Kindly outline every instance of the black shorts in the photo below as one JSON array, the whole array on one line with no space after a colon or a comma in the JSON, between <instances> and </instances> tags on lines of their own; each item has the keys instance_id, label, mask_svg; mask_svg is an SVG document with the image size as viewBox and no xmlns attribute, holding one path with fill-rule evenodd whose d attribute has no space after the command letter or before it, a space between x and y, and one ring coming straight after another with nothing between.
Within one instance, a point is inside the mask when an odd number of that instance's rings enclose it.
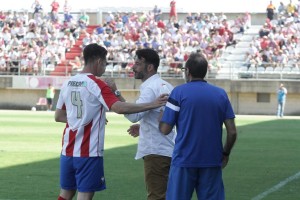
<instances>
[{"instance_id":1,"label":"black shorts","mask_svg":"<svg viewBox=\"0 0 300 200\"><path fill-rule=\"evenodd\" d=\"M52 104L52 98L47 98L47 104L50 105Z\"/></svg>"}]
</instances>

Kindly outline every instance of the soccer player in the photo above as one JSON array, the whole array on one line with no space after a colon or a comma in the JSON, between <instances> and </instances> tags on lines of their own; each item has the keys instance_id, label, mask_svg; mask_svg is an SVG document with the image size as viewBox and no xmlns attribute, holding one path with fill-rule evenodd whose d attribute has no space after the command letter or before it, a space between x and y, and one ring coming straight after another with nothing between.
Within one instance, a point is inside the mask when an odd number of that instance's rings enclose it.
<instances>
[{"instance_id":1,"label":"soccer player","mask_svg":"<svg viewBox=\"0 0 300 200\"><path fill-rule=\"evenodd\" d=\"M235 116L232 107L225 91L220 88L207 83L204 79L207 72L208 63L202 54L196 53L192 53L186 63L184 68L187 83L174 88L171 93L167 103L160 123L159 128L162 133L167 134L172 130L174 125L176 125L177 133L170 171L167 190L166 199L174 200L191 199L193 191L196 190L198 199L216 199L221 200L225 199L222 177L222 169L227 165L231 150L236 140L237 133L234 120ZM227 139L224 148L222 144L222 127L224 123L227 131Z\"/></svg>"},{"instance_id":2,"label":"soccer player","mask_svg":"<svg viewBox=\"0 0 300 200\"><path fill-rule=\"evenodd\" d=\"M55 114L55 121L67 123L63 133L62 146L62 150L60 160L60 179L61 191L58 200L68 200L72 199L78 190L77 200L89 200L93 198L94 192L106 189L103 166L103 153L104 137L106 118L106 111L110 110L120 114L127 114L145 111L151 109L157 108L165 105L167 98L163 95L149 103L137 104L122 102L115 95L107 84L98 78L105 72L107 50L97 44L89 44L83 51L85 65L81 73L73 77L64 83L61 89Z\"/></svg>"}]
</instances>

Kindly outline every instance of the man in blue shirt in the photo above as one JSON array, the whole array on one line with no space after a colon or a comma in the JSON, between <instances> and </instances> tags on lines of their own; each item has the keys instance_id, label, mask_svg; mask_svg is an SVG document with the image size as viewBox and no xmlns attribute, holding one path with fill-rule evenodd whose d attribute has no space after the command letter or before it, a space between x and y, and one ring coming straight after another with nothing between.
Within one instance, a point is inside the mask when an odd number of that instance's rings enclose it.
<instances>
[{"instance_id":1,"label":"man in blue shirt","mask_svg":"<svg viewBox=\"0 0 300 200\"><path fill-rule=\"evenodd\" d=\"M285 85L281 83L279 88L277 92L278 107L277 110L277 117L283 117L284 113L284 109L286 100L287 90L284 86Z\"/></svg>"},{"instance_id":2,"label":"man in blue shirt","mask_svg":"<svg viewBox=\"0 0 300 200\"><path fill-rule=\"evenodd\" d=\"M176 125L177 133L168 182L166 199L179 200L185 199L186 200L191 199L193 191L196 190L198 199L216 199L220 200L225 199L224 188L222 178L222 170L228 163L230 153L236 140L237 134L236 128L234 120L235 116L226 92L221 88L209 84L203 79L206 76L208 63L204 56L198 53L192 53L187 61L184 69L187 83L176 87L171 93L165 108L165 110L159 126L160 130L163 134L168 134L172 129ZM225 123L227 134L225 145L222 144L222 127Z\"/></svg>"}]
</instances>

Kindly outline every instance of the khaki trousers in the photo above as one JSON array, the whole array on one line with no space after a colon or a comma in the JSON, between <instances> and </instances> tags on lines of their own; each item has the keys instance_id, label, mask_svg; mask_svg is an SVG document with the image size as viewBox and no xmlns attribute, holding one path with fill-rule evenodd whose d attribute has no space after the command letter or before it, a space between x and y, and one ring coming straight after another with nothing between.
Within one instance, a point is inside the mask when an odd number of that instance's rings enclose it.
<instances>
[{"instance_id":1,"label":"khaki trousers","mask_svg":"<svg viewBox=\"0 0 300 200\"><path fill-rule=\"evenodd\" d=\"M171 157L156 155L148 155L144 157L144 169L145 181L147 193L147 200L165 200L165 197L167 188L168 178L171 161Z\"/></svg>"}]
</instances>

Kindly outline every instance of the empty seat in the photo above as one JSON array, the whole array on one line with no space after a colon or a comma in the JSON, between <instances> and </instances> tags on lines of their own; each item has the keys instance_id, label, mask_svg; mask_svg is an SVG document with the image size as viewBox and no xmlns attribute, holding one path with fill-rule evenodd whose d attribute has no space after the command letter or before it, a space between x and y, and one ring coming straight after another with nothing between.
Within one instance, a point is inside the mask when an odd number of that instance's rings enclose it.
<instances>
[{"instance_id":1,"label":"empty seat","mask_svg":"<svg viewBox=\"0 0 300 200\"><path fill-rule=\"evenodd\" d=\"M266 67L265 72L269 73L273 73L274 70L273 67L269 66L270 67Z\"/></svg>"},{"instance_id":2,"label":"empty seat","mask_svg":"<svg viewBox=\"0 0 300 200\"><path fill-rule=\"evenodd\" d=\"M265 72L265 68L260 66L258 67L257 68L257 72L260 73L264 73Z\"/></svg>"},{"instance_id":3,"label":"empty seat","mask_svg":"<svg viewBox=\"0 0 300 200\"><path fill-rule=\"evenodd\" d=\"M44 97L40 97L37 103L36 104L37 109L40 110L46 110L47 108L47 99Z\"/></svg>"},{"instance_id":4,"label":"empty seat","mask_svg":"<svg viewBox=\"0 0 300 200\"><path fill-rule=\"evenodd\" d=\"M293 73L297 73L296 74L300 73L299 68L297 67L295 67L291 69L292 74Z\"/></svg>"},{"instance_id":5,"label":"empty seat","mask_svg":"<svg viewBox=\"0 0 300 200\"><path fill-rule=\"evenodd\" d=\"M282 69L282 73L290 73L291 72L291 68L289 67L285 67Z\"/></svg>"}]
</instances>

